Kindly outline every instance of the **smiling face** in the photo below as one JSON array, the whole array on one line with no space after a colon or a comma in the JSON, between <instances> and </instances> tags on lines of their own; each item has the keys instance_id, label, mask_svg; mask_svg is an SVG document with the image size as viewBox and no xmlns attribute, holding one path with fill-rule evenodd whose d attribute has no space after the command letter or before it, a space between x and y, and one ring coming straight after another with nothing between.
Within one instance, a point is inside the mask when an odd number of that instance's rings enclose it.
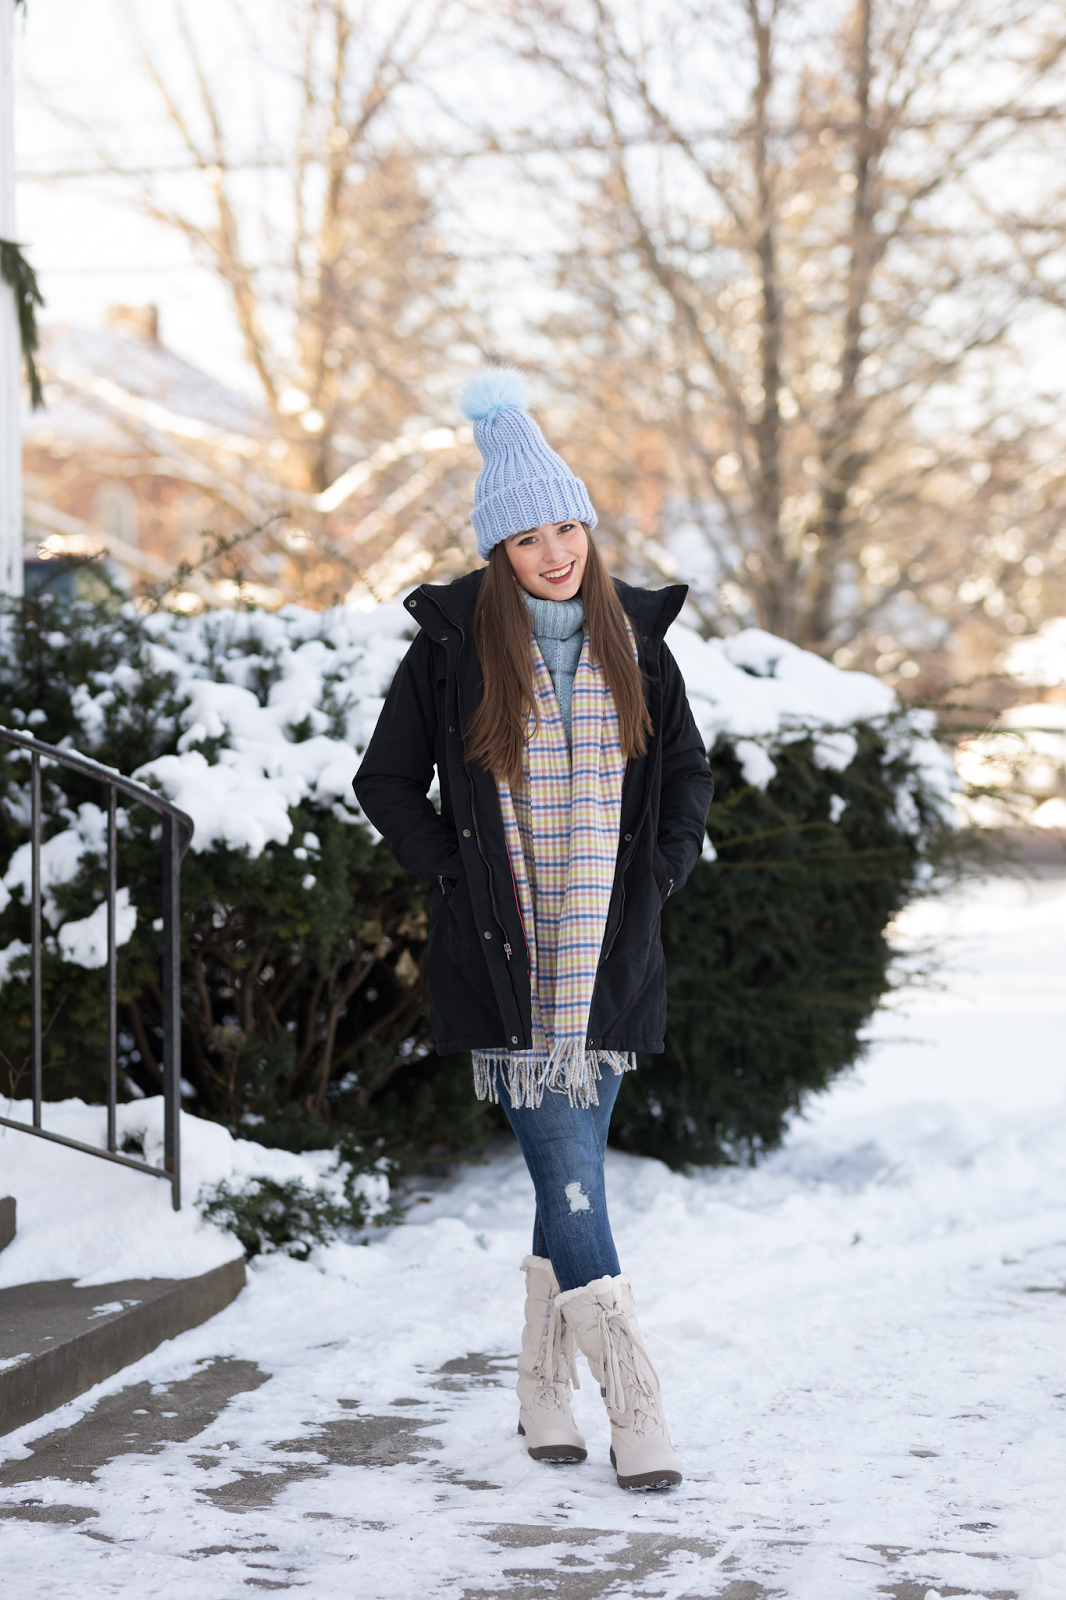
<instances>
[{"instance_id":1,"label":"smiling face","mask_svg":"<svg viewBox=\"0 0 1066 1600\"><path fill-rule=\"evenodd\" d=\"M534 529L512 535L504 542L507 555L518 580L526 591L537 598L559 600L572 599L580 589L588 554L588 541L584 526L578 521L569 520L561 523L546 524Z\"/></svg>"}]
</instances>

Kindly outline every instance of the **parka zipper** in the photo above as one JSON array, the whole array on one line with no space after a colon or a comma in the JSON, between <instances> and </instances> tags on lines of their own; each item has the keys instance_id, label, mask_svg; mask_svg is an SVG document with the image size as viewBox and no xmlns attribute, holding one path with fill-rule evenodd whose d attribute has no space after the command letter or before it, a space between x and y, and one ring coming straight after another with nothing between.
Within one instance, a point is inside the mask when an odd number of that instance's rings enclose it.
<instances>
[{"instance_id":1,"label":"parka zipper","mask_svg":"<svg viewBox=\"0 0 1066 1600\"><path fill-rule=\"evenodd\" d=\"M624 873L621 888L620 915L609 946L600 959L606 961L609 957L616 941L621 928L625 909L625 887ZM624 796L625 785L628 780L632 764L632 758L628 758L622 783L622 792Z\"/></svg>"},{"instance_id":2,"label":"parka zipper","mask_svg":"<svg viewBox=\"0 0 1066 1600\"><path fill-rule=\"evenodd\" d=\"M503 948L509 963L512 956L512 949L506 938L506 929L500 917L495 895L492 870L482 847L480 832L478 826L473 782L468 772L468 779L470 790L471 815L476 843L487 872L493 916L497 926L504 933Z\"/></svg>"},{"instance_id":3,"label":"parka zipper","mask_svg":"<svg viewBox=\"0 0 1066 1600\"><path fill-rule=\"evenodd\" d=\"M524 944L526 948L527 964L528 967L530 959L528 941L525 930L525 925L519 895L512 865L510 871L514 901L520 924L522 927Z\"/></svg>"},{"instance_id":4,"label":"parka zipper","mask_svg":"<svg viewBox=\"0 0 1066 1600\"><path fill-rule=\"evenodd\" d=\"M610 943L602 958L605 962L609 958L621 929L624 918L626 893L625 889L624 876L623 878L621 893L620 915Z\"/></svg>"}]
</instances>

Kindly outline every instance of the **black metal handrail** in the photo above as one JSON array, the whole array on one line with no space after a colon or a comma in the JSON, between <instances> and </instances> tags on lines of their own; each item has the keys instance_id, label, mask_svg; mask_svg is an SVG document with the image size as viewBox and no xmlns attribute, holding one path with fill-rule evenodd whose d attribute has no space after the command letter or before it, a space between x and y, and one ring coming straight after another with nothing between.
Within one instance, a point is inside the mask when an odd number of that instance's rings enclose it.
<instances>
[{"instance_id":1,"label":"black metal handrail","mask_svg":"<svg viewBox=\"0 0 1066 1600\"><path fill-rule=\"evenodd\" d=\"M193 820L159 793L90 758L48 745L25 734L0 727L0 742L28 752L31 764L31 1025L33 1076L33 1125L0 1116L0 1124L170 1181L174 1210L181 1206L179 1113L181 1104L180 911L180 862L193 836ZM82 773L104 784L107 798L107 1150L46 1130L42 1125L43 1032L42 1023L41 760ZM162 1169L118 1152L116 1132L117 1068L117 955L116 932L117 861L116 805L118 793L155 810L162 818L164 1165Z\"/></svg>"}]
</instances>

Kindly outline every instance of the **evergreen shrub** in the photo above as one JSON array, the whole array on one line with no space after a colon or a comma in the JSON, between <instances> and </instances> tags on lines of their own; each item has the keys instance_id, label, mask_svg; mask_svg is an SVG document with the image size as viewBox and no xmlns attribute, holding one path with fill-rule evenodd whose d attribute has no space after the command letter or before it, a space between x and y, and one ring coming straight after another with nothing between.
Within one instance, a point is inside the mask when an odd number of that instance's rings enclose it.
<instances>
[{"instance_id":1,"label":"evergreen shrub","mask_svg":"<svg viewBox=\"0 0 1066 1600\"><path fill-rule=\"evenodd\" d=\"M280 1252L305 1261L314 1247L328 1244L348 1230L364 1228L370 1214L363 1198L348 1183L342 1200L320 1189L314 1189L298 1179L281 1180L256 1176L237 1187L223 1181L198 1199L197 1207L204 1219L233 1233L242 1246L248 1259L265 1252Z\"/></svg>"},{"instance_id":2,"label":"evergreen shrub","mask_svg":"<svg viewBox=\"0 0 1066 1600\"><path fill-rule=\"evenodd\" d=\"M893 981L894 955L887 926L907 902L930 888L934 871L947 868L954 853L954 834L945 822L939 786L929 784L892 723L853 728L858 751L843 771L818 766L809 737L773 747L774 776L764 789L746 781L733 745L720 739L710 754L717 787L707 824L717 860L699 862L683 893L664 907L662 937L667 967L668 1019L664 1054L640 1059L640 1071L625 1076L612 1123L613 1143L657 1157L675 1167L753 1159L780 1144L792 1113L862 1056L861 1032Z\"/></svg>"}]
</instances>

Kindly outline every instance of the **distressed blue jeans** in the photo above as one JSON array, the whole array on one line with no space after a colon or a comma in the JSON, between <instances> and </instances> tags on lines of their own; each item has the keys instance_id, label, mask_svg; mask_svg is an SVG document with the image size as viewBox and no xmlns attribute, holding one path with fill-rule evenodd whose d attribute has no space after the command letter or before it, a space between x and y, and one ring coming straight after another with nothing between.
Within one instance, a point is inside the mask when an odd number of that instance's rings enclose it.
<instances>
[{"instance_id":1,"label":"distressed blue jeans","mask_svg":"<svg viewBox=\"0 0 1066 1600\"><path fill-rule=\"evenodd\" d=\"M540 1108L512 1107L506 1094L500 1095L504 1110L517 1139L535 1187L537 1207L532 1254L550 1259L562 1291L572 1290L602 1276L616 1276L620 1269L608 1219L604 1183L604 1157L611 1114L621 1085L621 1077L606 1068L598 1085L599 1104L585 1109L571 1106L566 1095L545 1091Z\"/></svg>"}]
</instances>

